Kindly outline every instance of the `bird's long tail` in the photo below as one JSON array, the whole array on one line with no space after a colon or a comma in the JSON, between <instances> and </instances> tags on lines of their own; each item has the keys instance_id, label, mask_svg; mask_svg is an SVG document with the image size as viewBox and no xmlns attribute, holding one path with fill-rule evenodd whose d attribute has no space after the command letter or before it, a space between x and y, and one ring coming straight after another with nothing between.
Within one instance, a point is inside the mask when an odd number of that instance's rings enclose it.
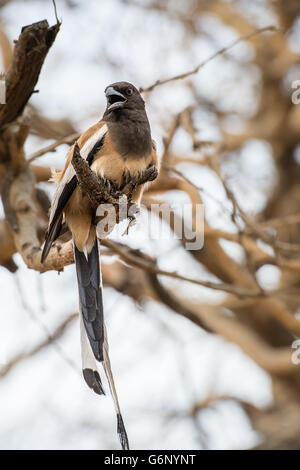
<instances>
[{"instance_id":1,"label":"bird's long tail","mask_svg":"<svg viewBox=\"0 0 300 470\"><path fill-rule=\"evenodd\" d=\"M79 293L80 318L81 328L81 341L83 373L85 380L90 388L97 394L104 394L104 391L98 370L96 360L102 363L109 385L117 416L117 430L123 450L129 450L129 446L128 439L121 412L114 382L109 356L107 337L103 313L102 284L100 254L100 245L98 240L96 239L92 249L85 252L79 251L74 243L75 260Z\"/></svg>"}]
</instances>

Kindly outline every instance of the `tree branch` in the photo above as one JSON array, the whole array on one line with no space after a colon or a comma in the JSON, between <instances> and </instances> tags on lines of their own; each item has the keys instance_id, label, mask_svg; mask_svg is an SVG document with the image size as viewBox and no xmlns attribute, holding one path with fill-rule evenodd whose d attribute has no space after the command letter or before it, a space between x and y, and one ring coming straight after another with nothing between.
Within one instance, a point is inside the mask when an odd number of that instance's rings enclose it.
<instances>
[{"instance_id":1,"label":"tree branch","mask_svg":"<svg viewBox=\"0 0 300 470\"><path fill-rule=\"evenodd\" d=\"M228 51L240 43L248 40L256 36L265 32L279 32L284 33L285 31L274 26L269 26L262 28L258 29L244 36L239 37L228 46L222 48L213 54L204 61L197 65L196 67L189 71L181 74L176 75L172 77L157 81L151 85L145 88L140 88L140 92L150 92L155 88L162 85L175 81L184 79L190 76L197 74L201 68L202 68L214 59Z\"/></svg>"},{"instance_id":2,"label":"tree branch","mask_svg":"<svg viewBox=\"0 0 300 470\"><path fill-rule=\"evenodd\" d=\"M60 24L49 27L48 22L44 20L22 28L22 31L16 44L14 50L12 60L6 75L6 104L0 105L0 127L13 121L21 114L24 108L33 92L46 56L59 30Z\"/></svg>"},{"instance_id":3,"label":"tree branch","mask_svg":"<svg viewBox=\"0 0 300 470\"><path fill-rule=\"evenodd\" d=\"M41 351L41 350L50 345L62 336L68 326L72 323L75 318L77 318L78 314L72 314L63 321L54 331L54 332L43 341L37 345L32 349L28 351L20 353L15 356L6 364L0 370L0 376L1 378L5 376L17 365L24 360L32 357Z\"/></svg>"}]
</instances>

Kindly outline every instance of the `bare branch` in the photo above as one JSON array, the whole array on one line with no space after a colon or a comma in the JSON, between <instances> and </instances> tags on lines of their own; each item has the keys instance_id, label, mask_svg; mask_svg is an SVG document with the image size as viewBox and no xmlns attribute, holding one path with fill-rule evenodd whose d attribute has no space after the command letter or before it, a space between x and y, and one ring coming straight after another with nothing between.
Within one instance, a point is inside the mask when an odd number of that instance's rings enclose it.
<instances>
[{"instance_id":1,"label":"bare branch","mask_svg":"<svg viewBox=\"0 0 300 470\"><path fill-rule=\"evenodd\" d=\"M153 274L160 275L189 282L193 284L233 294L239 297L263 297L264 293L260 290L256 290L246 289L233 285L222 283L219 284L214 282L197 280L190 277L182 276L175 272L171 272L160 269L153 263L137 257L132 254L129 248L125 246L107 239L102 242L103 243L119 255L125 261L131 265L148 271Z\"/></svg>"},{"instance_id":2,"label":"bare branch","mask_svg":"<svg viewBox=\"0 0 300 470\"><path fill-rule=\"evenodd\" d=\"M53 343L63 335L67 328L79 314L73 314L68 317L55 329L53 333L40 343L30 350L25 352L20 353L15 356L6 364L0 370L0 377L4 377L17 365L24 360L32 357L38 353L46 347Z\"/></svg>"},{"instance_id":3,"label":"bare branch","mask_svg":"<svg viewBox=\"0 0 300 470\"><path fill-rule=\"evenodd\" d=\"M268 26L263 28L258 29L244 36L239 37L228 46L220 49L209 57L204 61L197 65L196 67L189 71L181 74L176 75L172 77L161 80L158 80L153 84L145 88L140 88L140 92L149 92L157 87L174 81L181 80L198 73L201 68L202 68L214 59L228 51L240 43L251 39L256 36L265 32L276 32L285 33L285 31L274 26Z\"/></svg>"},{"instance_id":4,"label":"bare branch","mask_svg":"<svg viewBox=\"0 0 300 470\"><path fill-rule=\"evenodd\" d=\"M49 152L53 152L59 146L63 144L67 144L71 145L79 138L80 134L81 133L74 133L72 134L67 136L60 139L59 139L53 143L35 152L28 157L27 161L30 163L36 159L44 155Z\"/></svg>"},{"instance_id":5,"label":"bare branch","mask_svg":"<svg viewBox=\"0 0 300 470\"><path fill-rule=\"evenodd\" d=\"M49 28L48 22L44 20L23 28L18 40L15 46L12 61L6 75L6 104L0 106L0 127L15 120L22 112L34 90L42 66L46 56L59 30L59 23Z\"/></svg>"}]
</instances>

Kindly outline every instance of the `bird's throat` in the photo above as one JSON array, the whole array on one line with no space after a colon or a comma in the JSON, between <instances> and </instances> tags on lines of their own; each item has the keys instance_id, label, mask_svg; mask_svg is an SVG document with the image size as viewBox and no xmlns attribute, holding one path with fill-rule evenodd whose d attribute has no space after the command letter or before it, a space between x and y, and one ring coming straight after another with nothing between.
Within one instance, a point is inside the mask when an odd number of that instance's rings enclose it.
<instances>
[{"instance_id":1,"label":"bird's throat","mask_svg":"<svg viewBox=\"0 0 300 470\"><path fill-rule=\"evenodd\" d=\"M140 112L137 114L130 115L130 113L119 113L119 117L115 112L113 119L108 119L106 120L112 142L117 152L123 157L140 158L148 156L152 151L152 143L150 126L145 112Z\"/></svg>"}]
</instances>

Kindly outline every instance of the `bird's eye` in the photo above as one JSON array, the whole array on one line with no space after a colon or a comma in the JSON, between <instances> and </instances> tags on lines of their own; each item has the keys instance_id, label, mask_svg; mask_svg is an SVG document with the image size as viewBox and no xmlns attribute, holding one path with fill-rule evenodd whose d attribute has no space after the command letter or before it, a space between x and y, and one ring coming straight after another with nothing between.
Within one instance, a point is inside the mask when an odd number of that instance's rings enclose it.
<instances>
[{"instance_id":1,"label":"bird's eye","mask_svg":"<svg viewBox=\"0 0 300 470\"><path fill-rule=\"evenodd\" d=\"M129 96L133 94L133 89L132 88L128 88L126 91L126 94Z\"/></svg>"}]
</instances>

